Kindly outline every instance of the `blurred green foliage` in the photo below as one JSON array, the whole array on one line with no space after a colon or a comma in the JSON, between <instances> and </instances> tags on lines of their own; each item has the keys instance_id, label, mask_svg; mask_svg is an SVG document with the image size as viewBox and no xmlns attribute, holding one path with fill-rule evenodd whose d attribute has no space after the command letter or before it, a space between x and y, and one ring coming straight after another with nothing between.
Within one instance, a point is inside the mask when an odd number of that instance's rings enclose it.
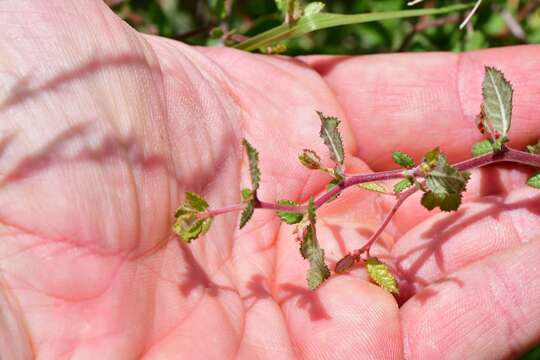
<instances>
[{"instance_id":1,"label":"blurred green foliage","mask_svg":"<svg viewBox=\"0 0 540 360\"><path fill-rule=\"evenodd\" d=\"M458 51L527 43L540 43L540 0L502 0L488 1L484 0L467 29L459 30L458 26L466 14L450 14L445 16L392 20L339 27L315 32L287 42L287 53L292 55L318 53L329 54L359 54L404 51ZM220 41L210 38L212 28L214 36L221 34L214 29L219 26L226 32L248 36L257 34L282 23L283 17L274 0L236 0L209 0L193 1L171 0L107 0L118 14L138 30L181 40L187 43L201 45L213 45ZM426 0L412 7L407 6L406 1L398 0L328 0L324 11L345 14L390 11L409 8L438 7L459 3L458 1L440 1Z\"/></svg>"}]
</instances>

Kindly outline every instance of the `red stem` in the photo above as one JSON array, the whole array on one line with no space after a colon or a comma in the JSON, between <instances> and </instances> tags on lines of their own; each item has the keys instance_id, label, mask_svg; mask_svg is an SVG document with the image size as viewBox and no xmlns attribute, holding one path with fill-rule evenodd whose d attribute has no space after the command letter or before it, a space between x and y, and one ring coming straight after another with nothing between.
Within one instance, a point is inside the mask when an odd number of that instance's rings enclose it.
<instances>
[{"instance_id":1,"label":"red stem","mask_svg":"<svg viewBox=\"0 0 540 360\"><path fill-rule=\"evenodd\" d=\"M369 255L369 250L372 245L377 239L384 230L390 221L401 205L404 201L418 190L418 186L414 186L399 195L396 202L388 213L385 217L383 221L376 231L370 237L366 243L360 248L355 251L353 256L357 257L365 251Z\"/></svg>"},{"instance_id":2,"label":"red stem","mask_svg":"<svg viewBox=\"0 0 540 360\"><path fill-rule=\"evenodd\" d=\"M452 165L462 171L484 166L495 163L502 162L510 162L528 165L540 168L540 155L532 154L527 152L506 148L502 152L496 153L490 153L476 157ZM402 178L405 171L401 169L366 174L360 174L348 176L344 181L322 195L314 201L316 209L320 207L333 197L337 195L347 188L362 183ZM254 208L278 211L301 212L307 211L307 205L300 205L294 206L282 205L261 201L257 201ZM236 204L230 206L206 211L198 216L201 218L205 218L236 211L240 211L245 208L246 204ZM401 194L393 207L399 207L404 200L417 190L413 188ZM381 226L371 238L367 241L373 243L372 238L378 236L384 230L390 219L386 219ZM423 175L413 169L412 171L417 178ZM392 208L389 214L391 218L397 209Z\"/></svg>"}]
</instances>

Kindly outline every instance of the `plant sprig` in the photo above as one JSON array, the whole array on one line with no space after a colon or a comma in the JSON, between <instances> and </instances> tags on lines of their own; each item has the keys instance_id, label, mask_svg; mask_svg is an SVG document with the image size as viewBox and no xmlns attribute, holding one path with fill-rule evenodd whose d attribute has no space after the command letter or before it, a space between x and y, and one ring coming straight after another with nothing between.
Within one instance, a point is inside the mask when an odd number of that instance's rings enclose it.
<instances>
[{"instance_id":1,"label":"plant sprig","mask_svg":"<svg viewBox=\"0 0 540 360\"><path fill-rule=\"evenodd\" d=\"M341 136L339 132L340 119L317 112L321 123L320 135L328 150L329 156L334 163L334 167L323 167L320 154L310 149L303 149L298 158L300 163L308 169L322 172L331 177L325 193L315 199L311 197L306 205L287 199L282 199L274 203L260 200L257 193L260 183L259 154L247 140L242 140L247 156L252 188L241 189L241 203L211 210L203 196L187 191L184 204L174 213L176 220L172 228L185 242L189 242L207 233L211 225L213 217L232 212L242 211L240 218L240 229L247 224L257 209L274 210L282 221L295 227L294 232L300 244L300 254L311 264L306 277L309 289L315 289L331 276L325 260L324 251L317 240L316 221L316 210L334 199L346 189L357 185L366 190L395 196L396 202L383 221L362 247L351 251L335 264L335 273L345 273L358 264L364 264L372 281L391 293L399 294L398 283L389 266L370 254L370 250L400 207L410 196L418 191L423 192L421 203L427 210L457 211L461 205L462 198L471 175L468 170L499 162L514 162L540 168L540 142L527 146L527 152L507 147L511 122L513 89L500 70L486 66L483 87L483 102L476 123L482 133L488 134L488 138L472 146L473 157L451 165L439 147L427 151L418 164L406 153L398 151L392 153L393 160L401 169L365 174L346 174L344 167L345 153ZM528 179L527 185L540 190L540 171ZM398 180L393 187L393 192L389 192L376 181Z\"/></svg>"}]
</instances>

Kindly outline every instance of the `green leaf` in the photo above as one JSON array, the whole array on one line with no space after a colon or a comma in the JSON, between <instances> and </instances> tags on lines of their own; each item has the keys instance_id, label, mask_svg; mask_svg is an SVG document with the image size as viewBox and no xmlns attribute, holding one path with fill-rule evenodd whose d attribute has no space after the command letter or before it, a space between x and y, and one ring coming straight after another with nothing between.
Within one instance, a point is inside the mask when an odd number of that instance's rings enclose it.
<instances>
[{"instance_id":1,"label":"green leaf","mask_svg":"<svg viewBox=\"0 0 540 360\"><path fill-rule=\"evenodd\" d=\"M235 46L239 50L251 51L270 46L281 41L299 37L308 33L318 30L338 26L393 19L442 14L464 10L475 5L473 4L459 4L433 9L416 9L396 11L374 12L348 15L328 13L323 12L307 16L302 16L293 24L283 24L252 37L245 41ZM278 6L282 6L284 0L278 1Z\"/></svg>"},{"instance_id":2,"label":"green leaf","mask_svg":"<svg viewBox=\"0 0 540 360\"><path fill-rule=\"evenodd\" d=\"M373 182L370 182L366 183L362 183L357 186L363 189L374 192L380 193L387 194L387 191L384 186L381 185Z\"/></svg>"},{"instance_id":3,"label":"green leaf","mask_svg":"<svg viewBox=\"0 0 540 360\"><path fill-rule=\"evenodd\" d=\"M395 193L400 193L407 188L413 185L413 182L411 178L404 178L394 185L394 189L393 187Z\"/></svg>"},{"instance_id":4,"label":"green leaf","mask_svg":"<svg viewBox=\"0 0 540 360\"><path fill-rule=\"evenodd\" d=\"M225 0L209 0L209 7L211 11L212 15L216 16L219 20L223 18L227 15L226 13Z\"/></svg>"},{"instance_id":5,"label":"green leaf","mask_svg":"<svg viewBox=\"0 0 540 360\"><path fill-rule=\"evenodd\" d=\"M249 201L246 206L242 212L240 222L239 228L242 229L247 223L251 218L254 212L254 205L253 201Z\"/></svg>"},{"instance_id":6,"label":"green leaf","mask_svg":"<svg viewBox=\"0 0 540 360\"><path fill-rule=\"evenodd\" d=\"M344 160L344 151L341 136L338 130L338 127L340 123L339 119L335 117L326 117L322 112L317 112L321 120L321 126L320 135L329 150L331 159L338 163L342 165Z\"/></svg>"},{"instance_id":7,"label":"green leaf","mask_svg":"<svg viewBox=\"0 0 540 360\"><path fill-rule=\"evenodd\" d=\"M340 259L336 264L335 269L336 274L337 273L345 273L349 271L355 263L357 261L355 257L353 255L349 254Z\"/></svg>"},{"instance_id":8,"label":"green leaf","mask_svg":"<svg viewBox=\"0 0 540 360\"><path fill-rule=\"evenodd\" d=\"M180 236L184 241L188 243L202 235L204 235L209 229L212 222L212 218L198 219L198 214L204 211L208 208L208 204L204 198L197 194L192 192L186 192L186 195L184 203L181 207L176 210L175 215L176 220L172 227L173 232Z\"/></svg>"},{"instance_id":9,"label":"green leaf","mask_svg":"<svg viewBox=\"0 0 540 360\"><path fill-rule=\"evenodd\" d=\"M455 193L459 194L465 190L467 182L470 176L470 174L466 172L461 173L455 168L449 164L446 158L443 154L440 153L435 165L432 169L426 176L426 184L428 188L436 194L444 194L448 193L451 194Z\"/></svg>"},{"instance_id":10,"label":"green leaf","mask_svg":"<svg viewBox=\"0 0 540 360\"><path fill-rule=\"evenodd\" d=\"M490 138L485 140L481 141L474 144L472 148L472 154L474 157L486 154L493 151L493 142Z\"/></svg>"},{"instance_id":11,"label":"green leaf","mask_svg":"<svg viewBox=\"0 0 540 360\"><path fill-rule=\"evenodd\" d=\"M308 149L303 149L298 158L301 164L306 167L310 169L316 169L314 170L320 169L321 165L320 163L321 159L315 151Z\"/></svg>"},{"instance_id":12,"label":"green leaf","mask_svg":"<svg viewBox=\"0 0 540 360\"><path fill-rule=\"evenodd\" d=\"M307 218L312 225L314 225L316 222L316 209L313 196L312 198L311 196L308 205L307 214Z\"/></svg>"},{"instance_id":13,"label":"green leaf","mask_svg":"<svg viewBox=\"0 0 540 360\"><path fill-rule=\"evenodd\" d=\"M245 139L243 139L243 144L246 150L249 161L249 167L251 180L252 184L252 188L253 192L256 192L259 186L261 173L260 172L258 165L259 158L258 153L254 147Z\"/></svg>"},{"instance_id":14,"label":"green leaf","mask_svg":"<svg viewBox=\"0 0 540 360\"><path fill-rule=\"evenodd\" d=\"M287 0L275 0L275 2L277 9L281 11L285 11L287 7Z\"/></svg>"},{"instance_id":15,"label":"green leaf","mask_svg":"<svg viewBox=\"0 0 540 360\"><path fill-rule=\"evenodd\" d=\"M330 275L330 271L324 260L324 250L320 248L317 239L314 225L312 222L306 230L300 247L300 251L304 259L308 260L310 264L310 267L307 274L308 287L313 290L320 286Z\"/></svg>"},{"instance_id":16,"label":"green leaf","mask_svg":"<svg viewBox=\"0 0 540 360\"><path fill-rule=\"evenodd\" d=\"M173 226L173 231L182 238L185 242L189 243L193 240L205 234L209 230L212 223L212 218L205 219L196 221L186 221L187 219L183 217L179 217L176 221Z\"/></svg>"},{"instance_id":17,"label":"green leaf","mask_svg":"<svg viewBox=\"0 0 540 360\"><path fill-rule=\"evenodd\" d=\"M446 157L437 148L427 153L424 157L421 167L425 174L427 189L421 200L421 204L429 210L438 207L444 211L453 211L458 209L461 203L462 194L466 189L466 185L470 177L470 172L459 172L456 168L449 164Z\"/></svg>"},{"instance_id":18,"label":"green leaf","mask_svg":"<svg viewBox=\"0 0 540 360\"><path fill-rule=\"evenodd\" d=\"M208 204L204 198L197 194L193 192L186 192L186 195L184 204L182 208L183 208L187 210L192 210L196 212L200 212L204 211L208 208Z\"/></svg>"},{"instance_id":19,"label":"green leaf","mask_svg":"<svg viewBox=\"0 0 540 360\"><path fill-rule=\"evenodd\" d=\"M426 172L433 168L436 164L441 154L439 147L436 147L425 154L423 158L422 165L423 169L428 169Z\"/></svg>"},{"instance_id":20,"label":"green leaf","mask_svg":"<svg viewBox=\"0 0 540 360\"><path fill-rule=\"evenodd\" d=\"M395 163L402 167L407 168L411 168L415 166L415 163L413 159L407 154L403 152L399 151L395 151L392 153L392 157Z\"/></svg>"},{"instance_id":21,"label":"green leaf","mask_svg":"<svg viewBox=\"0 0 540 360\"><path fill-rule=\"evenodd\" d=\"M225 33L221 27L215 27L211 29L209 33L209 37L212 39L219 39L223 37Z\"/></svg>"},{"instance_id":22,"label":"green leaf","mask_svg":"<svg viewBox=\"0 0 540 360\"><path fill-rule=\"evenodd\" d=\"M209 229L212 222L212 218L197 220L196 214L192 213L190 214L184 214L178 217L172 227L173 232L181 237L183 241L189 243L193 240L205 234Z\"/></svg>"},{"instance_id":23,"label":"green leaf","mask_svg":"<svg viewBox=\"0 0 540 360\"><path fill-rule=\"evenodd\" d=\"M397 282L390 269L387 265L379 260L375 257L367 259L366 266L370 279L382 288L388 292L395 294L399 294L399 290Z\"/></svg>"},{"instance_id":24,"label":"green leaf","mask_svg":"<svg viewBox=\"0 0 540 360\"><path fill-rule=\"evenodd\" d=\"M329 191L338 185L342 180L335 178L328 183L326 187L326 191ZM341 193L338 193L327 201L328 202L335 201L333 200L337 199L340 194Z\"/></svg>"},{"instance_id":25,"label":"green leaf","mask_svg":"<svg viewBox=\"0 0 540 360\"><path fill-rule=\"evenodd\" d=\"M533 176L528 179L527 184L528 185L534 188L539 189L540 189L540 173L537 173L537 174Z\"/></svg>"},{"instance_id":26,"label":"green leaf","mask_svg":"<svg viewBox=\"0 0 540 360\"><path fill-rule=\"evenodd\" d=\"M251 189L245 188L241 190L241 194L243 202L248 202L252 200L253 198L253 192Z\"/></svg>"},{"instance_id":27,"label":"green leaf","mask_svg":"<svg viewBox=\"0 0 540 360\"><path fill-rule=\"evenodd\" d=\"M289 224L296 224L303 220L303 215L302 213L292 212L282 211L278 211L277 214L280 218L282 220L286 223ZM285 199L281 199L283 200L278 200L277 203L281 205L288 205L295 206L300 205L296 202L291 200Z\"/></svg>"},{"instance_id":28,"label":"green leaf","mask_svg":"<svg viewBox=\"0 0 540 360\"><path fill-rule=\"evenodd\" d=\"M455 211L458 209L461 204L462 195L460 193L458 194L446 194L443 196L439 198L439 203L438 205L441 210L446 212ZM439 197L439 194L435 196Z\"/></svg>"},{"instance_id":29,"label":"green leaf","mask_svg":"<svg viewBox=\"0 0 540 360\"><path fill-rule=\"evenodd\" d=\"M482 106L483 116L481 118L483 125L491 135L493 140L506 137L511 126L512 108L512 102L513 90L511 84L505 78L502 72L492 67L485 67L485 74L482 89L483 101Z\"/></svg>"},{"instance_id":30,"label":"green leaf","mask_svg":"<svg viewBox=\"0 0 540 360\"><path fill-rule=\"evenodd\" d=\"M325 4L321 2L312 2L308 4L307 4L305 8L304 9L304 15L307 16L311 16L321 12L325 6Z\"/></svg>"},{"instance_id":31,"label":"green leaf","mask_svg":"<svg viewBox=\"0 0 540 360\"><path fill-rule=\"evenodd\" d=\"M431 211L436 207L439 207L441 210L449 212L450 211L456 211L461 204L462 194L437 194L431 191L426 191L428 192L424 193L421 199L421 204L427 209Z\"/></svg>"},{"instance_id":32,"label":"green leaf","mask_svg":"<svg viewBox=\"0 0 540 360\"><path fill-rule=\"evenodd\" d=\"M424 207L430 211L437 207L438 203L438 202L433 192L429 191L424 193L421 199L421 203Z\"/></svg>"},{"instance_id":33,"label":"green leaf","mask_svg":"<svg viewBox=\"0 0 540 360\"><path fill-rule=\"evenodd\" d=\"M540 139L537 144L533 145L528 145L527 147L527 151L533 154L535 154L540 155Z\"/></svg>"}]
</instances>

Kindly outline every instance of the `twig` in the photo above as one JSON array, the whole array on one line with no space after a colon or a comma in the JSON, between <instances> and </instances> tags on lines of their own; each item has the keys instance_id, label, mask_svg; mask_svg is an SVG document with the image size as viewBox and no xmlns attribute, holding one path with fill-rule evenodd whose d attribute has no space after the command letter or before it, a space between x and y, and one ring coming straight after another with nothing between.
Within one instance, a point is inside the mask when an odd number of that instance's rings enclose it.
<instances>
[{"instance_id":1,"label":"twig","mask_svg":"<svg viewBox=\"0 0 540 360\"><path fill-rule=\"evenodd\" d=\"M469 13L462 23L460 24L459 28L460 30L464 28L467 23L469 22L472 17L476 12L480 5L482 1L483 0L478 0L473 8Z\"/></svg>"},{"instance_id":2,"label":"twig","mask_svg":"<svg viewBox=\"0 0 540 360\"><path fill-rule=\"evenodd\" d=\"M497 153L490 153L459 162L453 165L457 170L463 171L485 166L491 164L501 162L509 162L522 164L540 168L540 155L532 154L527 152L506 148L503 152ZM363 183L376 181L380 181L403 178L405 174L421 178L423 175L420 170L410 171L404 171L400 169L375 173L351 175L339 184L322 195L314 201L316 209L320 207L347 188ZM258 200L253 208L277 211L284 211L301 213L307 211L307 205L283 205L261 201ZM246 204L236 204L227 207L209 210L199 214L199 218L204 218L242 210L245 208ZM397 199L400 204L404 199L399 201L407 192L405 192Z\"/></svg>"},{"instance_id":3,"label":"twig","mask_svg":"<svg viewBox=\"0 0 540 360\"><path fill-rule=\"evenodd\" d=\"M397 211L404 201L418 190L418 186L414 186L406 191L399 195L397 200L389 212L388 212L380 226L377 229L374 234L372 234L366 243L360 248L354 251L353 256L357 258L365 251L369 257L369 251L373 243L377 240L380 235L385 229Z\"/></svg>"}]
</instances>

